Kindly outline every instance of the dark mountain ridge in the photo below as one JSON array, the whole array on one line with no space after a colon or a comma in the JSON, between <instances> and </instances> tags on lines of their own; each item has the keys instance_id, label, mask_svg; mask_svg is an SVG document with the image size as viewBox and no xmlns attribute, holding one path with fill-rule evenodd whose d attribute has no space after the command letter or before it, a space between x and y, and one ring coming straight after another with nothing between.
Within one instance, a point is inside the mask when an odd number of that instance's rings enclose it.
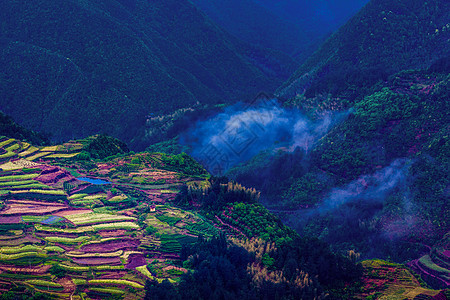
<instances>
[{"instance_id":1,"label":"dark mountain ridge","mask_svg":"<svg viewBox=\"0 0 450 300\"><path fill-rule=\"evenodd\" d=\"M308 114L314 119L325 113L349 110L348 117L314 142L308 151L280 147L261 153L248 162L230 170L228 175L244 185L254 187L262 191L261 200L274 212L303 235L312 235L330 243L335 250L353 249L365 257L383 257L399 262L415 260L424 255L449 232L449 180L447 175L449 168L449 62L449 1L393 1L374 0L324 43L320 48L277 92L288 108L294 107Z\"/></svg>"},{"instance_id":2,"label":"dark mountain ridge","mask_svg":"<svg viewBox=\"0 0 450 300\"><path fill-rule=\"evenodd\" d=\"M289 55L293 56L302 48L309 38L301 29L297 24L287 21L281 17L252 0L215 1L195 0L192 2L215 22L232 34L241 39L260 46L279 50Z\"/></svg>"},{"instance_id":3,"label":"dark mountain ridge","mask_svg":"<svg viewBox=\"0 0 450 300\"><path fill-rule=\"evenodd\" d=\"M343 106L351 106L355 98L362 94L361 89L365 89L380 80L386 80L388 76L405 69L422 69L427 68L437 60L450 54L450 33L448 20L450 19L450 3L442 0L432 2L414 1L395 1L373 0L366 5L358 14L353 17L324 43L293 75L285 84L278 89L277 94L280 98L291 99L298 103L302 102L303 97L312 98L319 94L330 94L341 99Z\"/></svg>"},{"instance_id":4,"label":"dark mountain ridge","mask_svg":"<svg viewBox=\"0 0 450 300\"><path fill-rule=\"evenodd\" d=\"M289 74L290 59L279 53L253 47L239 41L217 27L187 1L105 1L42 1L38 3L26 1L4 2L0 4L1 33L0 38L0 61L3 67L0 76L0 108L28 128L51 133L54 139L58 140L104 132L130 142L133 137L139 136L143 139L135 141L133 146L137 147L145 142L143 130L146 115L169 113L196 103L211 104L232 102L254 96L261 89L274 89L279 82Z\"/></svg>"},{"instance_id":5,"label":"dark mountain ridge","mask_svg":"<svg viewBox=\"0 0 450 300\"><path fill-rule=\"evenodd\" d=\"M342 1L331 0L327 1L292 1L288 0L274 1L243 0L219 1L193 0L192 2L196 5L214 21L226 30L240 39L247 41L253 44L281 51L295 58L297 62L303 62L325 38L335 30L367 2L367 0L347 1L343 5Z\"/></svg>"}]
</instances>

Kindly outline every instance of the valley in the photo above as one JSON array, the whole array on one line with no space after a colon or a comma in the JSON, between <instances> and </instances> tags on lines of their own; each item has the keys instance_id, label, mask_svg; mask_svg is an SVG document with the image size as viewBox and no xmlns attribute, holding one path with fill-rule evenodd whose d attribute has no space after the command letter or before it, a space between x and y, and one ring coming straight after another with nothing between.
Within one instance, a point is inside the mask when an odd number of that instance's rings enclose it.
<instances>
[{"instance_id":1,"label":"valley","mask_svg":"<svg viewBox=\"0 0 450 300\"><path fill-rule=\"evenodd\" d=\"M414 0L300 1L106 0L34 1L0 1L0 238L0 300L96 299L192 300L202 299L405 300L450 300L450 138L450 6L447 0L425 1Z\"/></svg>"},{"instance_id":2,"label":"valley","mask_svg":"<svg viewBox=\"0 0 450 300\"><path fill-rule=\"evenodd\" d=\"M235 245L256 256L250 261L253 284L258 288L265 281L282 284L272 276L282 276L288 285L292 284L279 268L278 263L293 249L312 249L317 242L304 240L258 203L260 193L235 183L213 178L199 165L185 154L170 156L160 153L118 153L102 159L87 159L88 151L96 148L91 145L101 142L104 148L114 149L117 140L94 136L83 140L72 141L56 146L36 146L11 138L1 137L0 144L5 153L1 156L0 189L1 204L0 219L0 289L7 294L11 291L26 294L32 291L46 297L81 299L102 299L106 298L129 299L142 298L153 288L147 283L160 284L183 285L189 272L197 273L189 255L183 254L196 249L203 239L227 238L226 244ZM438 295L440 290L429 290L421 288L414 276L409 274L408 284L402 276L406 272L382 268L387 280L377 284L373 263L363 262L366 286L359 292L354 285L351 293L366 295L388 295L398 290L404 291L402 295ZM448 283L448 244L443 244L420 259L411 263L412 269L429 280L434 280L444 289ZM325 273L318 272L320 282L326 286L330 283L329 264ZM313 282L297 287L303 294ZM334 287L333 293L344 292L339 285ZM320 248L311 251L312 262L320 257L312 253ZM266 272L268 277L263 281L257 278ZM314 271L307 264L302 267ZM347 278L347 284L356 279ZM333 274L340 276L336 269Z\"/></svg>"}]
</instances>

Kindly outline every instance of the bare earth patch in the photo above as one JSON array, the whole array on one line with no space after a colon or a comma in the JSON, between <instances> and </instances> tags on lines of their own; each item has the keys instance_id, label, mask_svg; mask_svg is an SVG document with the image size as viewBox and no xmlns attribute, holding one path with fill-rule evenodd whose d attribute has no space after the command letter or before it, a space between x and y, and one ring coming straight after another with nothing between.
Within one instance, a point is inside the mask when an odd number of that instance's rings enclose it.
<instances>
[{"instance_id":1,"label":"bare earth patch","mask_svg":"<svg viewBox=\"0 0 450 300\"><path fill-rule=\"evenodd\" d=\"M100 231L98 234L102 237L118 237L123 236L126 232L126 230L117 230L113 231Z\"/></svg>"},{"instance_id":2,"label":"bare earth patch","mask_svg":"<svg viewBox=\"0 0 450 300\"><path fill-rule=\"evenodd\" d=\"M85 252L113 252L118 250L122 250L126 248L134 249L141 244L140 243L140 242L136 240L130 239L126 240L122 240L105 243L93 244L86 245L80 248L80 251Z\"/></svg>"},{"instance_id":3,"label":"bare earth patch","mask_svg":"<svg viewBox=\"0 0 450 300\"><path fill-rule=\"evenodd\" d=\"M75 258L73 259L74 263L76 263L82 265L118 265L122 263L118 257L112 257L110 258Z\"/></svg>"},{"instance_id":4,"label":"bare earth patch","mask_svg":"<svg viewBox=\"0 0 450 300\"><path fill-rule=\"evenodd\" d=\"M51 267L51 265L44 265L46 266L26 268L19 267L21 268L10 266L0 266L0 270L18 273L26 273L39 274L43 274L47 272Z\"/></svg>"},{"instance_id":5,"label":"bare earth patch","mask_svg":"<svg viewBox=\"0 0 450 300\"><path fill-rule=\"evenodd\" d=\"M46 214L62 210L67 208L63 206L43 205L21 204L17 203L13 203L8 205L6 210L2 211L0 214L4 215L23 214L39 215Z\"/></svg>"},{"instance_id":6,"label":"bare earth patch","mask_svg":"<svg viewBox=\"0 0 450 300\"><path fill-rule=\"evenodd\" d=\"M137 267L144 265L146 265L146 260L143 254L131 254L128 259L128 263L125 267L128 269L134 269Z\"/></svg>"}]
</instances>

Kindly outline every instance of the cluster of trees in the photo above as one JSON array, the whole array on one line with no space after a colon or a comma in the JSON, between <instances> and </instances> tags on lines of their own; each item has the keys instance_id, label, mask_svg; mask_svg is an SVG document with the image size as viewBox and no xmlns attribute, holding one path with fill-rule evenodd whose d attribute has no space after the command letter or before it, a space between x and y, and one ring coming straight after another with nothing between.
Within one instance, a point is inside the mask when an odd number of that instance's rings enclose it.
<instances>
[{"instance_id":1,"label":"cluster of trees","mask_svg":"<svg viewBox=\"0 0 450 300\"><path fill-rule=\"evenodd\" d=\"M180 254L184 266L188 267L190 271L182 276L178 286L166 281L159 284L155 281L147 281L146 286L146 299L323 299L326 290L332 290L335 297L345 297L349 291L344 289L345 283L356 281L362 274L362 266L352 263L350 259L333 254L325 244L317 240L309 240L297 238L291 243L282 247L275 247L275 244L258 239L227 241L224 235L210 240L199 239L195 245L183 246Z\"/></svg>"},{"instance_id":2,"label":"cluster of trees","mask_svg":"<svg viewBox=\"0 0 450 300\"><path fill-rule=\"evenodd\" d=\"M296 191L301 191L305 188L299 185L298 179L303 177L307 172L314 172L314 166L310 165L304 152L297 148L294 152L288 153L281 151L274 154L267 152L261 153L253 158L248 162L231 169L227 174L230 177L246 186L251 186L262 192L261 197L261 201L273 208L285 209L293 206L291 199L298 196L292 194ZM328 178L324 180L318 175L316 181L323 181L327 182ZM315 190L316 193L320 190ZM307 194L312 194L312 191Z\"/></svg>"},{"instance_id":3,"label":"cluster of trees","mask_svg":"<svg viewBox=\"0 0 450 300\"><path fill-rule=\"evenodd\" d=\"M248 189L239 184L230 182L224 177L212 177L206 187L185 187L178 196L178 204L192 207L192 203L200 204L200 212L214 221L216 215L232 226L242 231L244 240L233 239L231 244L222 237L208 241L202 239L196 244L182 249L181 256L184 261L183 265L188 267L194 271L184 276L179 286L171 288L177 294L194 298L205 298L205 285L210 286L214 282L222 283L229 273L222 270L219 263L239 275L240 286L237 290L232 279L229 283L233 286L218 286L219 291L213 291L218 298L224 296L254 299L273 299L320 298L323 291L333 289L335 294L346 293L343 288L346 282L357 280L361 274L361 267L354 262L338 253L333 253L325 243L315 239L301 237L291 229L282 224L280 220L268 212L264 207L257 203L260 195L253 189ZM149 283L148 287L153 295L161 288L167 289L171 286L167 282L160 286L155 283ZM188 291L183 290L186 281L192 289ZM235 251L240 251L238 263L235 259ZM233 294L226 294L224 290L229 290ZM249 259L242 260L242 256ZM215 256L220 255L220 259Z\"/></svg>"},{"instance_id":4,"label":"cluster of trees","mask_svg":"<svg viewBox=\"0 0 450 300\"><path fill-rule=\"evenodd\" d=\"M91 158L96 159L102 159L114 155L128 153L129 149L125 143L115 138L102 134L91 137L88 139L89 141L87 145L86 150Z\"/></svg>"},{"instance_id":5,"label":"cluster of trees","mask_svg":"<svg viewBox=\"0 0 450 300\"><path fill-rule=\"evenodd\" d=\"M247 188L238 183L229 181L227 177L211 177L208 181L208 185L204 187L200 186L184 186L178 195L176 200L179 205L183 205L190 206L194 203L200 204L204 212L208 213L220 211L224 206L235 202L250 203L256 203L261 194L252 188Z\"/></svg>"},{"instance_id":6,"label":"cluster of trees","mask_svg":"<svg viewBox=\"0 0 450 300\"><path fill-rule=\"evenodd\" d=\"M204 177L208 175L208 172L204 168L204 167L197 162L190 156L183 152L184 153L173 155L167 155L162 153L160 158L162 163L164 164L164 168L173 171L188 175L198 176L202 176Z\"/></svg>"},{"instance_id":7,"label":"cluster of trees","mask_svg":"<svg viewBox=\"0 0 450 300\"><path fill-rule=\"evenodd\" d=\"M19 140L28 142L34 145L41 146L48 145L50 144L49 137L41 133L36 132L25 128L25 127L18 125L13 119L2 112L0 112L0 135L2 135L10 138L14 138Z\"/></svg>"},{"instance_id":8,"label":"cluster of trees","mask_svg":"<svg viewBox=\"0 0 450 300\"><path fill-rule=\"evenodd\" d=\"M227 206L221 215L223 221L229 223L238 228L249 238L256 237L260 237L264 240L273 241L279 246L283 245L292 241L293 230L283 224L280 219L276 217L260 204L252 204L240 202Z\"/></svg>"}]
</instances>

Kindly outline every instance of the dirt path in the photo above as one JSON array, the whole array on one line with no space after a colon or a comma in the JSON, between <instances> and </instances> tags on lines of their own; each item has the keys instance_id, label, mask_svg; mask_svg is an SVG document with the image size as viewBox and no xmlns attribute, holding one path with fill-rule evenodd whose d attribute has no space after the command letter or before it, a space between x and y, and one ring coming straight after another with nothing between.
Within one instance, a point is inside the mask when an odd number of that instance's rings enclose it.
<instances>
[{"instance_id":1,"label":"dirt path","mask_svg":"<svg viewBox=\"0 0 450 300\"><path fill-rule=\"evenodd\" d=\"M68 278L63 278L59 280L58 283L62 285L64 289L64 292L71 293L71 294L75 291L76 287L76 285Z\"/></svg>"}]
</instances>

